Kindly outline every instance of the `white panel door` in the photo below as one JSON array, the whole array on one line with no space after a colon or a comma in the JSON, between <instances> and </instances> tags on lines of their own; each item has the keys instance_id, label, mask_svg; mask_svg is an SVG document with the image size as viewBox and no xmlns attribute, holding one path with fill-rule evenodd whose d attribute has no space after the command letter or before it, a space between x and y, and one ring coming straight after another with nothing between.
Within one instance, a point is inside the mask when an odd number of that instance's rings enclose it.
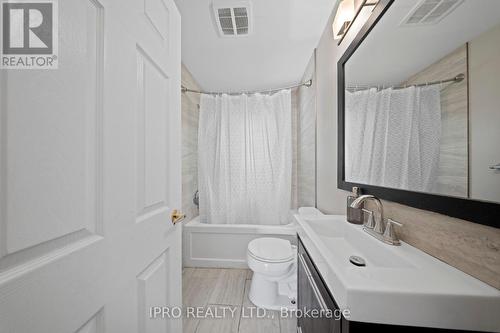
<instances>
[{"instance_id":1,"label":"white panel door","mask_svg":"<svg viewBox=\"0 0 500 333\"><path fill-rule=\"evenodd\" d=\"M181 205L180 97L180 16L173 0L59 0L59 68L55 70L1 70L0 127L0 333L113 332L181 332L181 320L149 319L149 306L181 306L181 227L172 225L170 214Z\"/></svg>"}]
</instances>

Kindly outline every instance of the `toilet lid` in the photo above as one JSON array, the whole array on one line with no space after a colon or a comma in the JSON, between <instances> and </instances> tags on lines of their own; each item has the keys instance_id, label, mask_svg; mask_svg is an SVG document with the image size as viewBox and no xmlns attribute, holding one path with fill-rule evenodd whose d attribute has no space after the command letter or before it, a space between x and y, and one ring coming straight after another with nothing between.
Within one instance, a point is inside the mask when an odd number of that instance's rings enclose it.
<instances>
[{"instance_id":1,"label":"toilet lid","mask_svg":"<svg viewBox=\"0 0 500 333\"><path fill-rule=\"evenodd\" d=\"M248 245L248 250L250 254L258 259L271 262L286 261L293 257L293 252L292 247L289 241L287 240L276 238L258 238L251 241Z\"/></svg>"}]
</instances>

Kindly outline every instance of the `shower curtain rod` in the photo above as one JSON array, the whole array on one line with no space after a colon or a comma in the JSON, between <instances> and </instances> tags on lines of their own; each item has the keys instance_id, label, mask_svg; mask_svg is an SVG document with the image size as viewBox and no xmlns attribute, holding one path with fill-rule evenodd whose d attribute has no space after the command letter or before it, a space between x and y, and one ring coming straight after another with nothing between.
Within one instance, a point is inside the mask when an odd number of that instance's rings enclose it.
<instances>
[{"instance_id":1,"label":"shower curtain rod","mask_svg":"<svg viewBox=\"0 0 500 333\"><path fill-rule=\"evenodd\" d=\"M389 87L372 86L374 87L364 86L366 87L360 86L349 86L345 89L350 90L358 90L358 88L360 88L359 90L365 90L373 88L379 89L380 88L384 89L388 88L399 89L403 89L409 87L420 87L433 85L446 83L451 82L456 83L460 82L464 80L465 76L463 73L461 73L455 76L455 77L443 80L429 82L425 83L410 85L388 86Z\"/></svg>"},{"instance_id":2,"label":"shower curtain rod","mask_svg":"<svg viewBox=\"0 0 500 333\"><path fill-rule=\"evenodd\" d=\"M186 87L181 85L181 92L184 93L190 92L195 93L213 95L219 95L223 94L232 95L249 94L262 93L271 93L286 89L290 89L300 87L302 86L309 87L312 85L312 79L302 83L290 86L261 91L252 91L230 92L229 93L223 92L208 92L190 89Z\"/></svg>"}]
</instances>

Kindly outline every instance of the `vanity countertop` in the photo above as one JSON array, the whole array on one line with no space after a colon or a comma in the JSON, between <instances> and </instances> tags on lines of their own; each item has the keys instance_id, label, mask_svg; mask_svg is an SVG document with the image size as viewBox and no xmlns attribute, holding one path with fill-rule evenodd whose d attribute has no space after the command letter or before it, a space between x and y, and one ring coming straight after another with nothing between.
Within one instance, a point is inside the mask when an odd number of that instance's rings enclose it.
<instances>
[{"instance_id":1,"label":"vanity countertop","mask_svg":"<svg viewBox=\"0 0 500 333\"><path fill-rule=\"evenodd\" d=\"M298 234L322 277L341 310L349 309L351 321L442 328L500 332L500 291L433 257L403 242L400 246L392 246L379 241L362 230L362 226L348 223L345 216L335 215L298 215L294 216L298 223ZM348 262L351 255L361 256L366 262L366 267L359 267Z\"/></svg>"}]
</instances>

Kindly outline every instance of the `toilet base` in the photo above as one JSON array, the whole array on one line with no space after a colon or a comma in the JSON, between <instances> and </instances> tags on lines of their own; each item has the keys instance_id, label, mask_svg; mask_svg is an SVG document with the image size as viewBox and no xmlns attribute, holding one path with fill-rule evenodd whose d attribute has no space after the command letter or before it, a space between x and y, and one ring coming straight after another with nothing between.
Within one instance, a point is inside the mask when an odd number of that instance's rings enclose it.
<instances>
[{"instance_id":1,"label":"toilet base","mask_svg":"<svg viewBox=\"0 0 500 333\"><path fill-rule=\"evenodd\" d=\"M255 306L270 310L281 310L282 308L286 308L290 310L296 310L296 302L297 296L295 287L295 291L291 297L279 294L279 290L278 283L267 279L261 274L254 272L249 293L249 299Z\"/></svg>"}]
</instances>

